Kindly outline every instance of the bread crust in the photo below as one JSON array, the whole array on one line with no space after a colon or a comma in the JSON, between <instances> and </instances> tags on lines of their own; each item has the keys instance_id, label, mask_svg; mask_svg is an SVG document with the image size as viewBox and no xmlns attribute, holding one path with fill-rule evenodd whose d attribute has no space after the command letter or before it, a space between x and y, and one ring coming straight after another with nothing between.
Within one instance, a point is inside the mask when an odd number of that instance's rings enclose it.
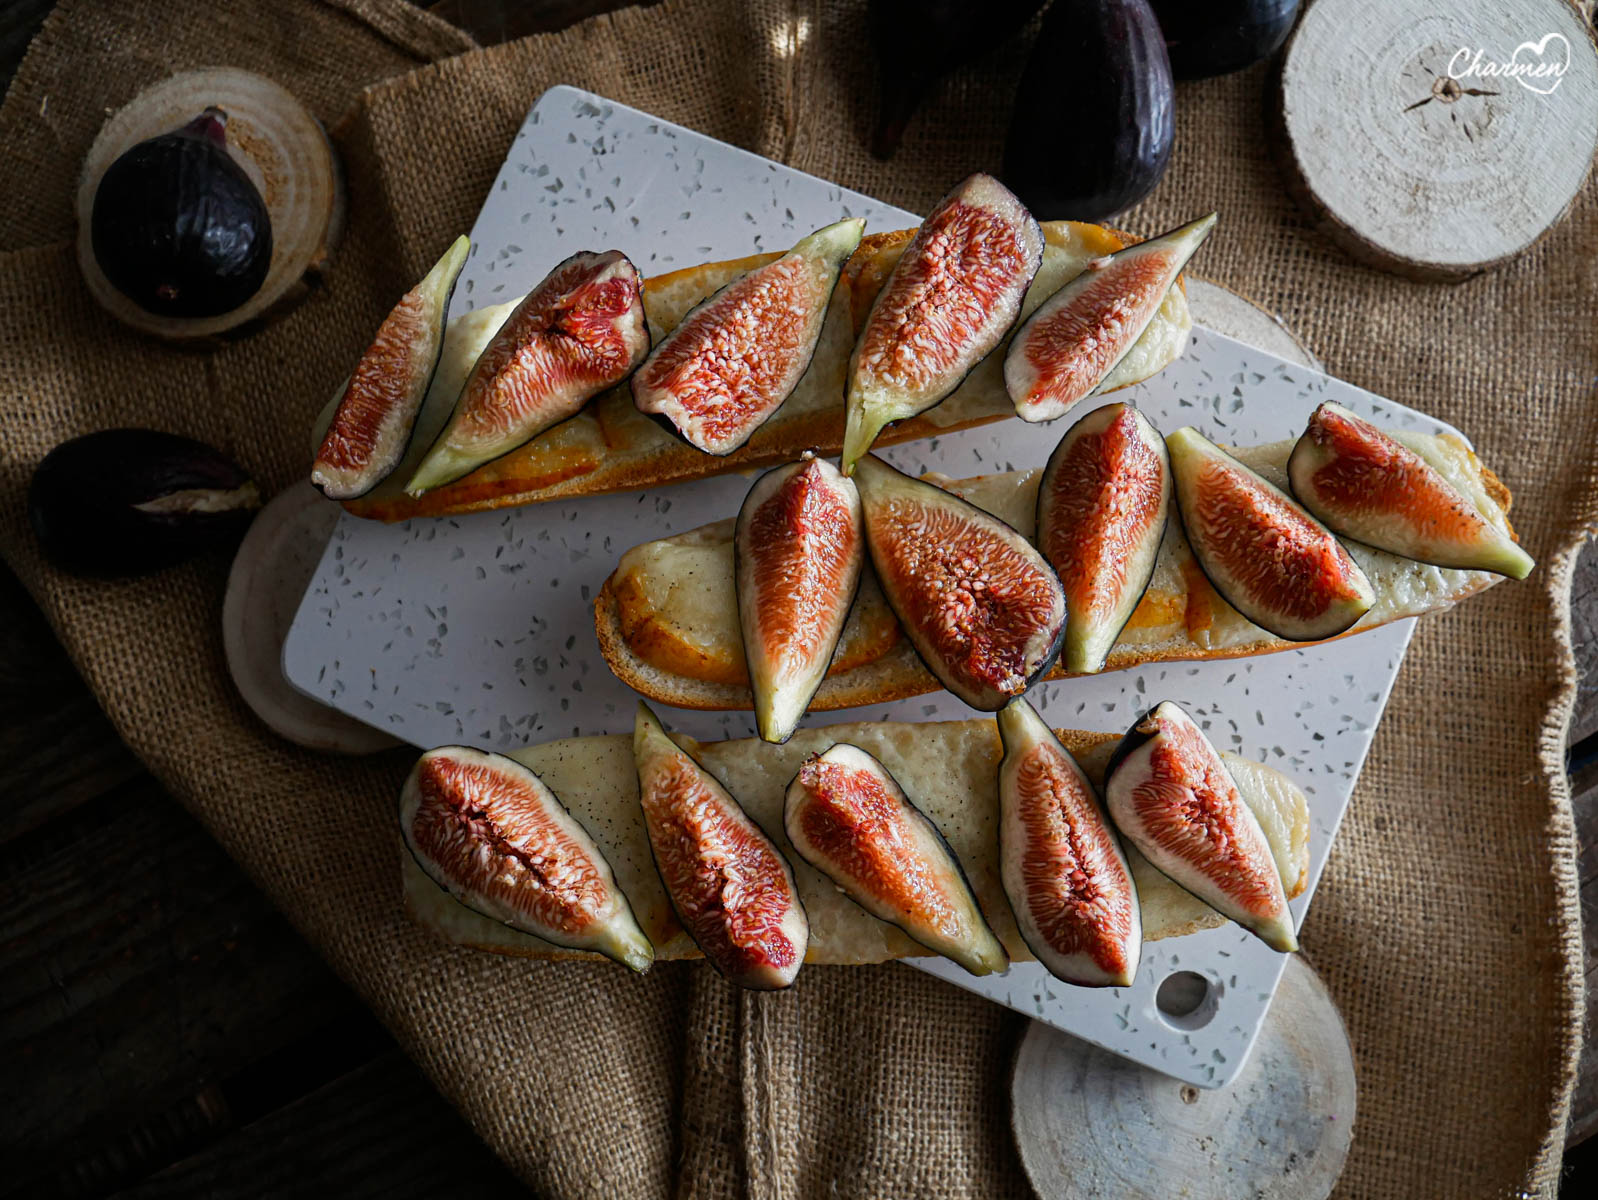
<instances>
[{"instance_id":1,"label":"bread crust","mask_svg":"<svg viewBox=\"0 0 1598 1200\"><path fill-rule=\"evenodd\" d=\"M626 382L594 399L576 416L456 481L414 498L389 485L344 505L354 515L393 523L420 516L444 516L665 485L788 462L807 449L827 457L841 450L846 419L841 389L835 408L794 412L779 409L742 447L725 456L712 456L662 432L654 422L638 423ZM835 302L847 305L851 331L857 335L888 272L914 229L866 235L846 265ZM664 295L703 297L729 277L780 258L774 253L696 266L645 280L645 303ZM1108 254L1137 239L1105 227L1074 222L1044 222L1045 243L1077 253ZM935 408L889 427L876 440L885 446L975 427L1013 416L1013 411L997 411L954 421L937 419ZM662 331L652 316L654 333Z\"/></svg>"},{"instance_id":2,"label":"bread crust","mask_svg":"<svg viewBox=\"0 0 1598 1200\"><path fill-rule=\"evenodd\" d=\"M658 631L662 646L638 633L649 618L629 617L630 610L648 611L647 597L629 606L623 592L630 589L642 597L634 582L620 566L607 579L594 600L595 634L608 666L618 678L645 697L678 707L705 710L749 710L753 702L745 676L710 658L663 629ZM905 699L939 690L941 686L918 657L907 638L899 637L887 643L875 658L859 652L854 663L834 665L810 702L810 711L831 711ZM1121 642L1112 651L1104 669L1117 670L1170 662L1222 660L1256 656L1316 644L1286 641L1250 626L1256 636L1219 647L1207 646L1182 631L1159 641ZM1378 620L1369 620L1327 641L1350 637L1410 616L1450 606L1491 586L1498 578L1481 572L1451 572L1448 588L1436 602L1411 612L1400 606ZM1188 590L1183 598L1189 629L1197 616L1200 629L1209 626L1208 613L1222 609L1231 612L1191 561L1192 571L1182 571ZM1483 493L1498 509L1504 528L1513 536L1507 517L1510 499L1507 487L1455 438L1444 438L1478 476ZM953 488L1003 477L986 475L975 480L945 481ZM1044 678L1061 679L1071 675L1057 663Z\"/></svg>"}]
</instances>

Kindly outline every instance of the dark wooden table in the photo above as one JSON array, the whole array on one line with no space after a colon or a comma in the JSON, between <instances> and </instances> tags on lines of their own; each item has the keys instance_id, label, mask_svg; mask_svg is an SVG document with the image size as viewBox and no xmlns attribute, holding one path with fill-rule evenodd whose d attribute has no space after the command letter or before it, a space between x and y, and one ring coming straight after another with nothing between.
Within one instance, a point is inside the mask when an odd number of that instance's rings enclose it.
<instances>
[{"instance_id":1,"label":"dark wooden table","mask_svg":"<svg viewBox=\"0 0 1598 1200\"><path fill-rule=\"evenodd\" d=\"M0 569L0 993L0 1197L126 1195L471 1197L515 1182L397 1048L389 1036L204 833L123 748L25 592ZM1598 961L1598 551L1583 560L1575 597L1582 702L1572 734L1572 779L1582 846L1581 875L1590 1004ZM623 0L568 0L507 6L500 0L448 0L436 7L489 42L560 25ZM0 83L7 81L53 0L12 0L0 17ZM1570 1148L1598 1131L1598 1058L1588 1049L1570 1130ZM1568 1160L1591 1155L1597 1139Z\"/></svg>"}]
</instances>

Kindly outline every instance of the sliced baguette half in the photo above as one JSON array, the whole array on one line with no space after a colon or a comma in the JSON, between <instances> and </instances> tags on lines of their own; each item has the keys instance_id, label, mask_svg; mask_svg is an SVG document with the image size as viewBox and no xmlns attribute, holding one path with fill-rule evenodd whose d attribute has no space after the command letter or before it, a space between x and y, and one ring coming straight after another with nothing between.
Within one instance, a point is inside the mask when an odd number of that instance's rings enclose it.
<instances>
[{"instance_id":1,"label":"sliced baguette half","mask_svg":"<svg viewBox=\"0 0 1598 1200\"><path fill-rule=\"evenodd\" d=\"M732 570L731 519L632 548L624 554L595 599L596 634L605 659L618 678L647 697L673 706L701 709L749 709L752 705L737 618ZM1197 566L1177 519L1167 527L1151 584L1109 656L1106 670L1160 662L1244 657L1299 647L1254 626L1220 597ZM938 690L939 684L920 662L888 610L868 565L831 669L810 703L810 711L826 711L895 700ZM1501 581L1491 573L1439 568L1349 542L1348 548L1377 591L1377 602L1344 637L1400 619L1442 610ZM1433 465L1497 527L1509 533L1509 492L1456 436L1394 434ZM956 480L928 477L1032 536L1039 471L1026 471ZM1234 450L1241 460L1279 486L1286 487L1285 465L1294 442ZM1057 666L1048 678L1065 677Z\"/></svg>"},{"instance_id":2,"label":"sliced baguette half","mask_svg":"<svg viewBox=\"0 0 1598 1200\"><path fill-rule=\"evenodd\" d=\"M782 828L784 790L805 758L844 740L876 756L940 829L959 859L992 928L1015 960L1032 961L1004 894L999 872L997 772L1003 749L993 720L930 723L857 723L800 731L784 746L749 738L710 744L677 737L722 782L791 862L811 927L807 963L860 964L927 955L928 950L852 902L793 851ZM701 957L674 917L655 868L642 820L630 734L554 740L510 755L537 773L602 848L660 961ZM402 853L404 899L412 919L449 942L502 954L548 959L599 958L595 955L561 948L482 916L451 898ZM1309 816L1305 796L1289 779L1271 768L1223 752L1228 768L1265 831L1289 896L1301 894L1308 877ZM1147 940L1183 935L1224 924L1224 918L1168 880L1127 846ZM1059 735L1097 785L1118 739L1115 735L1062 730Z\"/></svg>"},{"instance_id":3,"label":"sliced baguette half","mask_svg":"<svg viewBox=\"0 0 1598 1200\"><path fill-rule=\"evenodd\" d=\"M786 402L739 450L724 456L707 455L675 437L635 408L625 383L595 398L577 415L457 481L412 498L401 487L442 426L475 360L520 298L450 320L439 364L412 439L412 452L382 485L344 507L355 515L386 521L461 513L656 486L787 461L807 449L834 455L841 447L845 423L844 386L850 353L871 304L914 231L903 230L866 236L849 261L834 296L810 367ZM1015 416L1001 376L1006 341L974 370L951 396L929 411L883 431L879 445L912 440ZM644 305L652 336L658 343L697 303L737 277L780 256L767 254L687 268L645 281ZM1043 262L1023 305L1023 317L1092 261L1136 240L1096 224L1043 222L1046 245ZM1127 386L1150 376L1181 355L1192 323L1179 279L1148 329L1106 380L1104 391Z\"/></svg>"}]
</instances>

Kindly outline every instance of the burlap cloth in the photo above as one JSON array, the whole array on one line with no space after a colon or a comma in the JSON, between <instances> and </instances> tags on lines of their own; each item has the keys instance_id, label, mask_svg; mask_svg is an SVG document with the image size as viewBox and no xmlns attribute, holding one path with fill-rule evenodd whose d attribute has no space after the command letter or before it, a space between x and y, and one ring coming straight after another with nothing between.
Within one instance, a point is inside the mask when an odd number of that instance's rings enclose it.
<instances>
[{"instance_id":1,"label":"burlap cloth","mask_svg":"<svg viewBox=\"0 0 1598 1200\"><path fill-rule=\"evenodd\" d=\"M1026 1193L1008 1126L1007 1071L1023 1018L900 966L807 969L790 995L739 994L700 965L663 965L641 980L611 966L531 965L443 947L410 926L399 909L392 803L408 754L355 763L305 753L272 737L237 699L224 670L217 620L227 564L217 559L130 583L79 583L43 566L24 523L23 492L32 465L62 438L127 422L184 431L232 451L272 491L304 473L307 424L391 302L471 220L527 108L551 84L580 85L917 211L968 170L996 167L1022 49L1019 42L959 78L928 107L893 164L875 163L861 149L874 91L860 3L682 0L485 51L400 0L66 1L34 44L0 111L6 187L0 220L0 551L37 599L121 734L368 1002L494 1149L543 1195L995 1195ZM1553 1192L1580 1033L1581 965L1571 811L1560 759L1572 690L1567 587L1576 544L1595 517L1598 211L1589 188L1568 221L1523 260L1457 287L1416 286L1354 266L1329 246L1286 197L1263 130L1264 70L1181 88L1176 159L1155 197L1123 222L1150 232L1212 207L1223 214L1202 271L1279 311L1335 374L1457 423L1516 491L1515 522L1541 570L1421 625L1302 937L1345 1015L1358 1053L1361 1109L1341 1194L1408 1198ZM216 62L248 66L280 79L334 124L349 168L350 230L326 290L256 337L212 353L178 353L122 331L87 296L71 251L73 176L104 112L172 69ZM1071 113L1060 113L1060 144L1039 151L1070 155Z\"/></svg>"}]
</instances>

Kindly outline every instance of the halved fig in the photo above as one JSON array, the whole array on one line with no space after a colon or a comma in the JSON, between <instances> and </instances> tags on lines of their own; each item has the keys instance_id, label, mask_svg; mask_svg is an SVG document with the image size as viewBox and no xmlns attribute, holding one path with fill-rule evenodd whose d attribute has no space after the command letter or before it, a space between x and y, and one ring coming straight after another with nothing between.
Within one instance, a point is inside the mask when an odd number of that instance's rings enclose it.
<instances>
[{"instance_id":1,"label":"halved fig","mask_svg":"<svg viewBox=\"0 0 1598 1200\"><path fill-rule=\"evenodd\" d=\"M470 238L461 235L423 279L402 297L384 320L345 387L317 451L311 474L312 483L328 497L342 501L364 495L390 474L405 456L424 399L438 367L449 303L470 248Z\"/></svg>"},{"instance_id":2,"label":"halved fig","mask_svg":"<svg viewBox=\"0 0 1598 1200\"><path fill-rule=\"evenodd\" d=\"M1220 596L1251 622L1285 640L1306 641L1328 638L1348 630L1375 603L1375 594L1366 576L1335 536L1288 495L1189 427L1185 427L1167 438L1178 507L1196 561Z\"/></svg>"},{"instance_id":3,"label":"halved fig","mask_svg":"<svg viewBox=\"0 0 1598 1200\"><path fill-rule=\"evenodd\" d=\"M413 496L452 481L509 452L579 411L591 397L627 378L649 352L649 335L642 302L643 283L637 268L618 250L576 253L561 263L517 305L479 356L467 378L451 416L405 488Z\"/></svg>"},{"instance_id":4,"label":"halved fig","mask_svg":"<svg viewBox=\"0 0 1598 1200\"><path fill-rule=\"evenodd\" d=\"M945 490L902 474L874 455L866 455L856 467L869 552L882 591L921 659L948 690L973 708L995 712L1047 670L1059 652L1066 616L1066 598L1055 571L1027 539L1006 523Z\"/></svg>"},{"instance_id":5,"label":"halved fig","mask_svg":"<svg viewBox=\"0 0 1598 1200\"><path fill-rule=\"evenodd\" d=\"M1286 465L1292 492L1307 509L1337 533L1400 556L1443 567L1488 571L1523 580L1535 566L1534 561L1507 533L1490 523L1474 505L1416 451L1339 404L1326 402L1317 407Z\"/></svg>"},{"instance_id":6,"label":"halved fig","mask_svg":"<svg viewBox=\"0 0 1598 1200\"><path fill-rule=\"evenodd\" d=\"M669 736L653 713L640 702L635 728L634 751L642 808L651 849L666 892L679 921L718 972L744 988L768 990L790 986L802 966L810 932L790 865L775 845L715 778Z\"/></svg>"},{"instance_id":7,"label":"halved fig","mask_svg":"<svg viewBox=\"0 0 1598 1200\"><path fill-rule=\"evenodd\" d=\"M488 917L562 947L601 953L641 973L653 962L653 946L641 930L603 852L536 774L509 758L460 746L445 746L424 753L405 782L400 801L400 824L405 845L425 873L464 905Z\"/></svg>"},{"instance_id":8,"label":"halved fig","mask_svg":"<svg viewBox=\"0 0 1598 1200\"><path fill-rule=\"evenodd\" d=\"M1048 971L1062 981L1083 986L1130 986L1136 974L1142 942L1141 909L1129 866L1102 810L1093 787L1073 757L1024 697L1017 697L998 714L998 725L1005 752L999 768L1001 879L1024 941Z\"/></svg>"},{"instance_id":9,"label":"halved fig","mask_svg":"<svg viewBox=\"0 0 1598 1200\"><path fill-rule=\"evenodd\" d=\"M847 419L842 465L848 475L884 426L932 408L954 390L970 370L996 347L1018 317L1024 296L1042 260L1044 240L1038 223L1014 195L993 177L979 172L967 178L937 204L909 242L871 308L851 357L847 387Z\"/></svg>"},{"instance_id":10,"label":"halved fig","mask_svg":"<svg viewBox=\"0 0 1598 1200\"><path fill-rule=\"evenodd\" d=\"M637 410L662 417L690 444L709 454L726 455L741 446L787 399L808 369L843 267L861 241L865 220L854 217L825 227L800 240L787 254L732 281L690 311L678 326L659 343L632 378L631 388Z\"/></svg>"},{"instance_id":11,"label":"halved fig","mask_svg":"<svg viewBox=\"0 0 1598 1200\"><path fill-rule=\"evenodd\" d=\"M1058 573L1066 595L1067 618L1062 656L1066 670L1077 674L1098 672L1150 583L1167 523L1172 489L1170 466L1163 437L1145 417L1129 404L1117 403L1095 410L1075 423L1066 433L1048 460L1038 488L1036 545Z\"/></svg>"},{"instance_id":12,"label":"halved fig","mask_svg":"<svg viewBox=\"0 0 1598 1200\"><path fill-rule=\"evenodd\" d=\"M957 963L976 976L1004 970L1010 961L1004 948L987 923L959 863L940 831L910 800L885 766L868 752L845 742L807 758L786 791L783 826L797 853L875 917L898 927L919 943Z\"/></svg>"},{"instance_id":13,"label":"halved fig","mask_svg":"<svg viewBox=\"0 0 1598 1200\"><path fill-rule=\"evenodd\" d=\"M1019 416L1030 423L1057 419L1094 392L1137 342L1158 311L1183 268L1214 227L1217 216L1213 213L1157 237L1128 247L1094 262L1051 295L1022 325L1011 342L1004 361L1005 385Z\"/></svg>"},{"instance_id":14,"label":"halved fig","mask_svg":"<svg viewBox=\"0 0 1598 1200\"><path fill-rule=\"evenodd\" d=\"M866 553L860 500L855 484L827 462L808 453L799 461L759 477L740 510L734 533L735 581L740 626L760 737L771 743L785 742L792 734L830 665L859 586Z\"/></svg>"},{"instance_id":15,"label":"halved fig","mask_svg":"<svg viewBox=\"0 0 1598 1200\"><path fill-rule=\"evenodd\" d=\"M1105 807L1118 829L1162 874L1281 952L1299 949L1279 870L1263 831L1213 746L1183 709L1168 700L1156 706L1135 723L1114 752L1105 777Z\"/></svg>"}]
</instances>

